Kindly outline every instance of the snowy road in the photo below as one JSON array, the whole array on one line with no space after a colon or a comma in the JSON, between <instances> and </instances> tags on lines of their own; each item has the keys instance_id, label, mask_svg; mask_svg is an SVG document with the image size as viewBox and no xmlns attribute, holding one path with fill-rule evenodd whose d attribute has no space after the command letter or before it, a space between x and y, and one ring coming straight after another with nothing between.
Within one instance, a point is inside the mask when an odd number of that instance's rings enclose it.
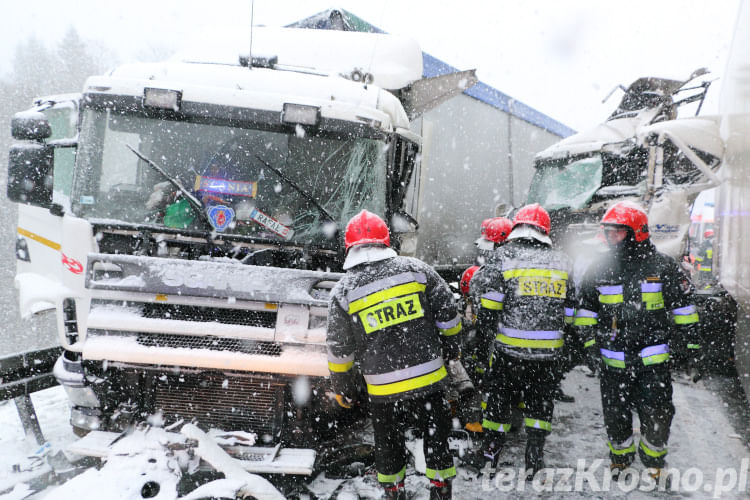
<instances>
[{"instance_id":1,"label":"snowy road","mask_svg":"<svg viewBox=\"0 0 750 500\"><path fill-rule=\"evenodd\" d=\"M635 474L618 483L608 483L606 438L601 415L598 381L586 375L584 368L576 368L564 381L565 392L576 396L576 403L557 403L553 424L553 433L548 441L546 461L549 469L534 482L518 481L518 470L523 464L524 436L522 432L512 438L503 458L509 463L492 477L461 466L454 487L454 499L533 497L538 498L652 498L656 496L703 498L750 498L750 449L732 426L723 400L703 383L689 384L679 379L674 385L674 401L677 411L672 428L668 467L673 468L672 483L677 492L671 494L641 490L653 489L653 485L636 476L641 474L642 466L636 461ZM16 491L0 496L0 500L59 498L52 489L26 497L23 473L11 472L13 464L28 464L26 457L39 448L30 440L25 439L13 402L0 404L0 424L3 430L0 436L0 492L14 486ZM67 425L68 411L66 398L60 386L37 393L33 397L44 433L54 449L59 449L76 439ZM309 483L309 489L320 498L377 498L380 493L374 474L372 470L363 477L346 480L327 479L321 474ZM409 467L406 485L415 499L427 499L426 479ZM99 492L103 492L108 485L102 484ZM114 498L114 494L99 497Z\"/></svg>"}]
</instances>

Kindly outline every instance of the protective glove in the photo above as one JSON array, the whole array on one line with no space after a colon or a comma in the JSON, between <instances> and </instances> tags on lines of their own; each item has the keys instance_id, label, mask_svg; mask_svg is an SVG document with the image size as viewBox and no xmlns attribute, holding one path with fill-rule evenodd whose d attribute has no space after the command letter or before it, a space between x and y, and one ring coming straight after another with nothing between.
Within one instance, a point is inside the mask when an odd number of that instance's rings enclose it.
<instances>
[{"instance_id":1,"label":"protective glove","mask_svg":"<svg viewBox=\"0 0 750 500\"><path fill-rule=\"evenodd\" d=\"M688 360L687 371L693 382L696 383L701 380L706 372L706 363L705 356L701 348L692 348L688 347Z\"/></svg>"},{"instance_id":2,"label":"protective glove","mask_svg":"<svg viewBox=\"0 0 750 500\"><path fill-rule=\"evenodd\" d=\"M601 357L600 352L598 346L594 343L584 349L585 353L584 358L586 365L594 374L600 369L601 361Z\"/></svg>"},{"instance_id":3,"label":"protective glove","mask_svg":"<svg viewBox=\"0 0 750 500\"><path fill-rule=\"evenodd\" d=\"M453 386L458 394L461 395L474 392L474 386L465 369L458 359L448 361L448 373L450 374L452 386Z\"/></svg>"},{"instance_id":4,"label":"protective glove","mask_svg":"<svg viewBox=\"0 0 750 500\"><path fill-rule=\"evenodd\" d=\"M354 400L345 396L340 394L336 394L335 397L336 401L339 405L341 407L347 409L351 409L356 403Z\"/></svg>"}]
</instances>

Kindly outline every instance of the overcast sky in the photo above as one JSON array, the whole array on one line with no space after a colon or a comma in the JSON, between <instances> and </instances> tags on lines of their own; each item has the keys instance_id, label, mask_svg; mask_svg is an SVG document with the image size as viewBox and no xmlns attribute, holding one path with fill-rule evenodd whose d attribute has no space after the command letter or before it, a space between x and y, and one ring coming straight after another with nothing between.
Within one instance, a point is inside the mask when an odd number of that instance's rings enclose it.
<instances>
[{"instance_id":1,"label":"overcast sky","mask_svg":"<svg viewBox=\"0 0 750 500\"><path fill-rule=\"evenodd\" d=\"M480 80L575 129L585 129L604 119L617 104L618 94L602 106L601 101L616 84L628 84L642 75L683 79L698 67L707 67L721 77L740 0L631 0L615 1L587 0L551 1L331 0L254 0L255 25L282 26L331 7L341 7L388 32L409 35L420 43L423 50L460 69L476 68ZM51 46L60 40L68 26L74 26L85 40L99 41L115 50L121 62L135 60L145 54L176 49L200 38L218 37L228 31L249 33L252 0L131 0L119 2L84 0L13 0L2 3L0 19L0 75L7 74L15 45L33 35ZM713 101L708 102L708 111L713 111ZM720 81L711 92L717 94Z\"/></svg>"}]
</instances>

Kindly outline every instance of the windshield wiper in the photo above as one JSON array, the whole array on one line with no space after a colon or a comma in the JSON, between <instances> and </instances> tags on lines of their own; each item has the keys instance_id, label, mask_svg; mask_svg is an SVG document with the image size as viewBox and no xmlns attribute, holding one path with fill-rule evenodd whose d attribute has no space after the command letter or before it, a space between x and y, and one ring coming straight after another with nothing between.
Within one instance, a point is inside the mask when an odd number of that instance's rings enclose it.
<instances>
[{"instance_id":1,"label":"windshield wiper","mask_svg":"<svg viewBox=\"0 0 750 500\"><path fill-rule=\"evenodd\" d=\"M179 180L171 176L161 167L131 146L126 143L126 147L132 151L137 157L146 163L160 174L177 189L180 191L194 210L202 220L212 227L207 215L204 210L204 207L201 201L182 185Z\"/></svg>"},{"instance_id":2,"label":"windshield wiper","mask_svg":"<svg viewBox=\"0 0 750 500\"><path fill-rule=\"evenodd\" d=\"M287 183L290 186L296 190L299 194L316 207L321 214L326 216L330 221L336 224L337 222L326 210L322 205L309 194L300 187L292 180L285 175L278 169L272 166L258 155L254 155L261 163Z\"/></svg>"}]
</instances>

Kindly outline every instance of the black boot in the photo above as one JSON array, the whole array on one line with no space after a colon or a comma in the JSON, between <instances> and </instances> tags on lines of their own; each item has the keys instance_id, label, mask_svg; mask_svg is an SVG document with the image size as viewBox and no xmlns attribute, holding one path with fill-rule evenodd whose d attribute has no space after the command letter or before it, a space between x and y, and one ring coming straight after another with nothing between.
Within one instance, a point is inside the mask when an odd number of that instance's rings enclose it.
<instances>
[{"instance_id":1,"label":"black boot","mask_svg":"<svg viewBox=\"0 0 750 500\"><path fill-rule=\"evenodd\" d=\"M430 500L452 500L452 484L450 480L439 481L435 480L431 480L430 483L431 483L429 491L430 491Z\"/></svg>"},{"instance_id":2,"label":"black boot","mask_svg":"<svg viewBox=\"0 0 750 500\"><path fill-rule=\"evenodd\" d=\"M388 500L406 500L406 492L403 480L396 484L384 485L385 493L385 498Z\"/></svg>"},{"instance_id":3,"label":"black boot","mask_svg":"<svg viewBox=\"0 0 750 500\"><path fill-rule=\"evenodd\" d=\"M506 438L505 433L494 431L486 430L484 434L483 443L483 455L485 463L489 463L489 466L495 470L499 461L499 457L505 444Z\"/></svg>"},{"instance_id":4,"label":"black boot","mask_svg":"<svg viewBox=\"0 0 750 500\"><path fill-rule=\"evenodd\" d=\"M534 475L540 470L544 468L544 458L543 460L545 436L528 435L525 456L525 465L527 474L527 480L533 480Z\"/></svg>"},{"instance_id":5,"label":"black boot","mask_svg":"<svg viewBox=\"0 0 750 500\"><path fill-rule=\"evenodd\" d=\"M492 469L496 469L499 457L505 442L505 434L500 432L484 429L481 448L465 455L463 461L468 465L478 470L482 470L488 466Z\"/></svg>"}]
</instances>

